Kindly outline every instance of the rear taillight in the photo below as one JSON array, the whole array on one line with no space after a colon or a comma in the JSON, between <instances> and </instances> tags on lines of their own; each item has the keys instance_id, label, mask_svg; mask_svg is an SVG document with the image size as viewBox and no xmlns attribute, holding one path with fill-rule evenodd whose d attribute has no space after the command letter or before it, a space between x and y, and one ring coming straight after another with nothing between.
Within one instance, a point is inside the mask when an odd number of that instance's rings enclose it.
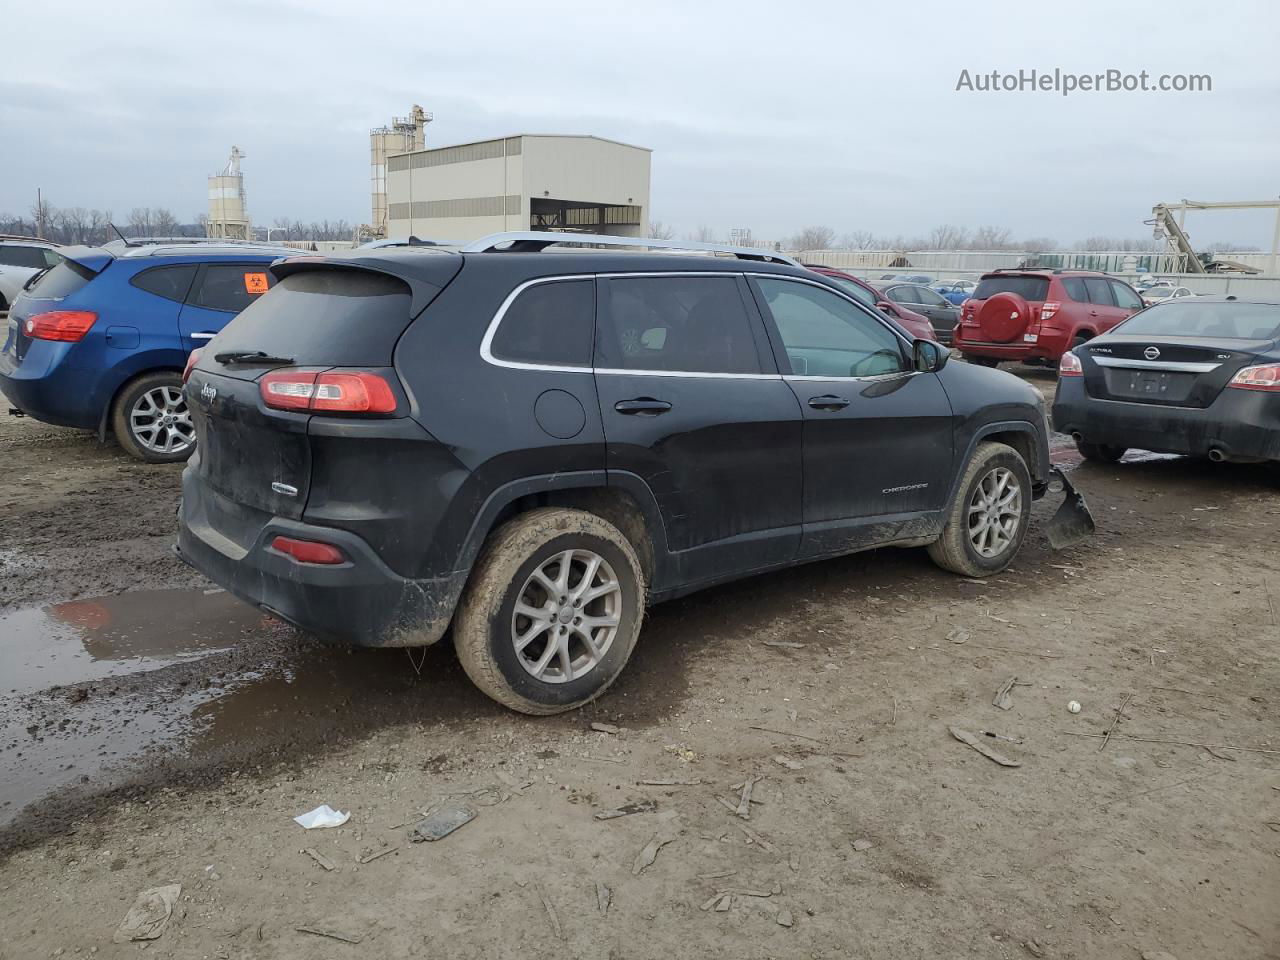
<instances>
[{"instance_id":1,"label":"rear taillight","mask_svg":"<svg viewBox=\"0 0 1280 960\"><path fill-rule=\"evenodd\" d=\"M1073 352L1067 352L1062 355L1059 367L1059 377L1083 376L1082 362Z\"/></svg>"},{"instance_id":2,"label":"rear taillight","mask_svg":"<svg viewBox=\"0 0 1280 960\"><path fill-rule=\"evenodd\" d=\"M271 542L271 549L288 556L301 563L331 565L346 563L346 557L339 548L327 543L277 536Z\"/></svg>"},{"instance_id":3,"label":"rear taillight","mask_svg":"<svg viewBox=\"0 0 1280 960\"><path fill-rule=\"evenodd\" d=\"M1280 364L1266 364L1246 367L1236 372L1227 387L1268 392L1280 392Z\"/></svg>"},{"instance_id":4,"label":"rear taillight","mask_svg":"<svg viewBox=\"0 0 1280 960\"><path fill-rule=\"evenodd\" d=\"M1041 321L1051 319L1059 310L1061 305L1060 302L1051 301L1047 301L1042 304L1040 311L1040 317Z\"/></svg>"},{"instance_id":5,"label":"rear taillight","mask_svg":"<svg viewBox=\"0 0 1280 960\"><path fill-rule=\"evenodd\" d=\"M68 342L79 342L96 322L97 314L89 311L52 311L31 316L24 322L24 333L31 338L51 341Z\"/></svg>"},{"instance_id":6,"label":"rear taillight","mask_svg":"<svg viewBox=\"0 0 1280 960\"><path fill-rule=\"evenodd\" d=\"M201 349L195 349L190 352L184 370L182 377L182 381L184 385L188 382L190 376L193 369L198 361L201 353Z\"/></svg>"},{"instance_id":7,"label":"rear taillight","mask_svg":"<svg viewBox=\"0 0 1280 960\"><path fill-rule=\"evenodd\" d=\"M317 373L313 371L277 370L264 375L259 382L261 396L266 406L278 409L330 413L368 413L383 414L395 412L397 406L396 397L386 379L375 373L363 371Z\"/></svg>"}]
</instances>

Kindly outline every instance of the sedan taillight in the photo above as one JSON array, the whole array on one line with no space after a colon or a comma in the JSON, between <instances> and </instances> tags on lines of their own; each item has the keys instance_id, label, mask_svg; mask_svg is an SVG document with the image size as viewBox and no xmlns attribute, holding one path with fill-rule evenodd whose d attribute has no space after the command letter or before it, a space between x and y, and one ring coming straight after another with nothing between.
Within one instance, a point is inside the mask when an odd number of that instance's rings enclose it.
<instances>
[{"instance_id":1,"label":"sedan taillight","mask_svg":"<svg viewBox=\"0 0 1280 960\"><path fill-rule=\"evenodd\" d=\"M1073 352L1065 352L1061 358L1059 368L1059 376L1064 377L1083 376L1083 370L1081 361Z\"/></svg>"},{"instance_id":2,"label":"sedan taillight","mask_svg":"<svg viewBox=\"0 0 1280 960\"><path fill-rule=\"evenodd\" d=\"M1229 383L1227 387L1267 392L1280 392L1280 364L1265 364L1246 367L1238 370Z\"/></svg>"},{"instance_id":3,"label":"sedan taillight","mask_svg":"<svg viewBox=\"0 0 1280 960\"><path fill-rule=\"evenodd\" d=\"M275 409L305 411L316 413L367 413L382 414L393 413L397 407L396 397L387 380L378 374L366 371L330 372L325 373L287 369L268 372L259 381L260 395L267 406Z\"/></svg>"},{"instance_id":4,"label":"sedan taillight","mask_svg":"<svg viewBox=\"0 0 1280 960\"><path fill-rule=\"evenodd\" d=\"M53 311L33 315L26 320L23 328L26 335L33 339L63 342L79 342L96 322L97 314L90 311Z\"/></svg>"}]
</instances>

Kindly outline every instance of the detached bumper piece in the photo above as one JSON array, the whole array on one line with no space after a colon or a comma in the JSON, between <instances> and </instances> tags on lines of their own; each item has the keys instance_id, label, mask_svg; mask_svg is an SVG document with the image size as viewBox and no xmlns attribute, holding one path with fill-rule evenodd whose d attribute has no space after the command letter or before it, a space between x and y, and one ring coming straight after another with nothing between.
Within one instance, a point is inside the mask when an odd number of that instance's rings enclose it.
<instances>
[{"instance_id":1,"label":"detached bumper piece","mask_svg":"<svg viewBox=\"0 0 1280 960\"><path fill-rule=\"evenodd\" d=\"M1050 470L1050 490L1056 492L1059 483L1066 496L1063 502L1045 528L1045 532L1052 548L1058 550L1080 543L1095 532L1096 525L1083 495L1078 492L1060 469L1055 467Z\"/></svg>"}]
</instances>

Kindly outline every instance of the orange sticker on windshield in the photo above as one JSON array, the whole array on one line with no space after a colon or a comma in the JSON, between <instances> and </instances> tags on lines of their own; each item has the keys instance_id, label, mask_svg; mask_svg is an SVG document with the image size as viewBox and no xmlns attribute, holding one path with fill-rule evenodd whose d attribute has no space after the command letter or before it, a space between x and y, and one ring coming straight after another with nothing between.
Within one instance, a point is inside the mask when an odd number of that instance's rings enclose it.
<instances>
[{"instance_id":1,"label":"orange sticker on windshield","mask_svg":"<svg viewBox=\"0 0 1280 960\"><path fill-rule=\"evenodd\" d=\"M247 293L255 295L263 294L269 289L268 278L266 273L259 272L247 273L243 274L245 288Z\"/></svg>"}]
</instances>

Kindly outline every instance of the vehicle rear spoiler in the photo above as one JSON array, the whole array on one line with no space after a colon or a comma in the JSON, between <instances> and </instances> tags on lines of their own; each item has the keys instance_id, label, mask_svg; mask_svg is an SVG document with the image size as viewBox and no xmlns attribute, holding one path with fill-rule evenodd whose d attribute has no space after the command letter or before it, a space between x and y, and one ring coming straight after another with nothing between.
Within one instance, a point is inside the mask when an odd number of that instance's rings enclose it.
<instances>
[{"instance_id":1,"label":"vehicle rear spoiler","mask_svg":"<svg viewBox=\"0 0 1280 960\"><path fill-rule=\"evenodd\" d=\"M435 254L406 270L405 261L384 259L375 255L369 256L339 257L322 255L305 254L276 260L269 267L278 280L308 270L366 270L395 278L408 286L411 296L411 317L416 318L456 275L462 266L462 257L456 254Z\"/></svg>"},{"instance_id":2,"label":"vehicle rear spoiler","mask_svg":"<svg viewBox=\"0 0 1280 960\"><path fill-rule=\"evenodd\" d=\"M100 272L116 258L111 252L101 247L78 245L57 248L57 253L96 274Z\"/></svg>"}]
</instances>

